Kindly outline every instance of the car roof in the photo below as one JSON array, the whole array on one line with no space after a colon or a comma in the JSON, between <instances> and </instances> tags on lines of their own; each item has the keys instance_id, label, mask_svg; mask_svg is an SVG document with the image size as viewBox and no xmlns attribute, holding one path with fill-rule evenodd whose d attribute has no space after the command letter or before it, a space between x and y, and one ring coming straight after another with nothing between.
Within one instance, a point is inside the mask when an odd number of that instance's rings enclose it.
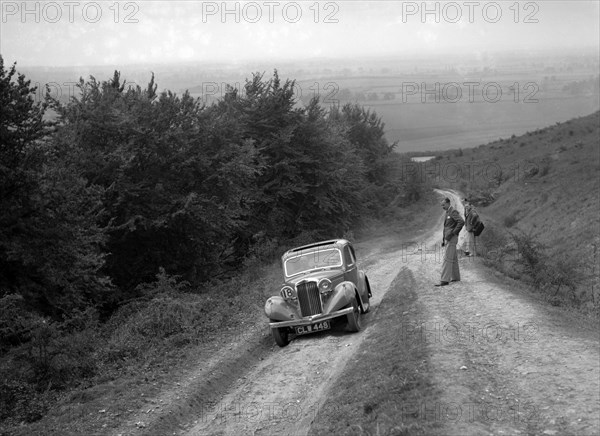
<instances>
[{"instance_id":1,"label":"car roof","mask_svg":"<svg viewBox=\"0 0 600 436\"><path fill-rule=\"evenodd\" d=\"M342 239L335 239L331 240L327 240L301 246L291 249L284 253L283 257L284 259L304 251L309 251L314 248L341 248L349 243L349 241Z\"/></svg>"}]
</instances>

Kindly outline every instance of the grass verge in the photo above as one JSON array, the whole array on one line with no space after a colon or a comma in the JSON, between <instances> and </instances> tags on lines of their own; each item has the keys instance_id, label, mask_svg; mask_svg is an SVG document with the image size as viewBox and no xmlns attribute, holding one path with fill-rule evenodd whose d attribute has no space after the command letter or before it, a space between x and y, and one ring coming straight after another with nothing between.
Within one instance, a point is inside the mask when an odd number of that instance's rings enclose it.
<instances>
[{"instance_id":1,"label":"grass verge","mask_svg":"<svg viewBox=\"0 0 600 436\"><path fill-rule=\"evenodd\" d=\"M388 292L378 307L375 315L378 321L366 332L367 336L358 351L354 360L348 363L334 388L328 394L328 404L337 404L335 410L320 410L310 428L309 435L417 435L434 433L441 423L423 419L420 405L439 397L439 392L432 382L428 348L422 341L406 340L402 326L417 322L421 311L415 290L415 281L410 270L404 267L393 281Z\"/></svg>"}]
</instances>

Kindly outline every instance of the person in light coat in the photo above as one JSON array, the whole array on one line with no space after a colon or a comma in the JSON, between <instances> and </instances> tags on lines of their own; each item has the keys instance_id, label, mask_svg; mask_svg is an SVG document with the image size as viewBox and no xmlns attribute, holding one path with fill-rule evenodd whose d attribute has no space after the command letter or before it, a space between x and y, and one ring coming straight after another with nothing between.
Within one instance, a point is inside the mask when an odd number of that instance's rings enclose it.
<instances>
[{"instance_id":1,"label":"person in light coat","mask_svg":"<svg viewBox=\"0 0 600 436\"><path fill-rule=\"evenodd\" d=\"M466 199L464 200L465 220L465 224L464 229L465 233L461 248L464 252L466 256L475 256L476 253L475 250L476 245L474 233L474 228L479 220L478 214L474 206Z\"/></svg>"}]
</instances>

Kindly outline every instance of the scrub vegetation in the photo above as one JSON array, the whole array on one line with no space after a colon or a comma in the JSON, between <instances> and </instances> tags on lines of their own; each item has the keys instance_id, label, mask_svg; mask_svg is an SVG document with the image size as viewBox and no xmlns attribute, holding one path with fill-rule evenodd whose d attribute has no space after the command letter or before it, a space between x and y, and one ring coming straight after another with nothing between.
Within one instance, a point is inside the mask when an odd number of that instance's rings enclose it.
<instances>
[{"instance_id":1,"label":"scrub vegetation","mask_svg":"<svg viewBox=\"0 0 600 436\"><path fill-rule=\"evenodd\" d=\"M77 96L64 103L48 97L43 103L35 102L36 89L13 65L6 68L0 56L0 315L0 429L40 420L51 407L76 401L69 393L78 392L94 397L94 389L157 365L173 365L191 347L213 340L231 323L260 312L273 275L260 276L284 249L316 239L348 237L382 219L398 217L399 209L422 198L428 187L400 179L398 170L405 160L384 137L384 126L377 114L354 104L325 108L315 98L302 107L293 96L293 80L281 80L276 70L269 79L257 73L247 80L243 94L231 87L221 99L207 106L187 93L158 92L153 75L145 88L129 86L117 71L108 80L80 79Z\"/></svg>"},{"instance_id":2,"label":"scrub vegetation","mask_svg":"<svg viewBox=\"0 0 600 436\"><path fill-rule=\"evenodd\" d=\"M435 162L441 168L452 168L436 180L438 184L455 188L474 201L487 226L480 239L479 250L489 264L513 277L527 282L553 304L571 307L597 316L600 310L600 285L598 277L598 247L600 243L600 200L597 194L600 190L600 111L590 115L541 129L458 152L453 150L440 154Z\"/></svg>"}]
</instances>

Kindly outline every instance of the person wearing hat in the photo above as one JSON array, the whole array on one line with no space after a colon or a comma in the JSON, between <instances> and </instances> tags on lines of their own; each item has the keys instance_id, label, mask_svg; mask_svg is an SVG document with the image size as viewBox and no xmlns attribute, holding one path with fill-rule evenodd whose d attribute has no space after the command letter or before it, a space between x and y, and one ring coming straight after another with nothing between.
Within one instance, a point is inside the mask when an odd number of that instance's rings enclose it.
<instances>
[{"instance_id":1,"label":"person wearing hat","mask_svg":"<svg viewBox=\"0 0 600 436\"><path fill-rule=\"evenodd\" d=\"M464 228L466 232L465 239L464 237L462 248L466 256L475 256L475 242L474 229L475 225L479 219L478 213L472 204L465 197L464 202L465 224Z\"/></svg>"},{"instance_id":2,"label":"person wearing hat","mask_svg":"<svg viewBox=\"0 0 600 436\"><path fill-rule=\"evenodd\" d=\"M441 281L434 286L445 286L454 281L460 281L460 274L456 246L457 248L458 235L464 225L464 221L459 212L451 206L450 199L446 197L441 204L446 213L444 221L442 247L445 247L441 273Z\"/></svg>"}]
</instances>

